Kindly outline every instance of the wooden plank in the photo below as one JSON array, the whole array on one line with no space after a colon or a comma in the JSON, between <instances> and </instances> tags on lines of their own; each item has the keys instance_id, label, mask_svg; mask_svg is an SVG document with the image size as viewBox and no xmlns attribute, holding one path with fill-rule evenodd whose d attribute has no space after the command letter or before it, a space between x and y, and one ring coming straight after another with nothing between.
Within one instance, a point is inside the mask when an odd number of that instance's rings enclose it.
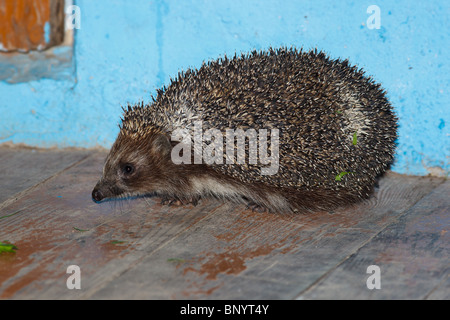
<instances>
[{"instance_id":1,"label":"wooden plank","mask_svg":"<svg viewBox=\"0 0 450 320\"><path fill-rule=\"evenodd\" d=\"M41 184L2 210L2 215L20 212L0 221L0 239L9 241L19 248L15 254L0 254L0 298L29 299L50 299L77 298L89 296L90 292L99 290L104 284L112 281L145 256L163 246L181 232L190 228L221 203L205 201L201 206L173 207L160 206L157 199L144 199L96 204L91 200L91 192L100 174L106 153L96 153L61 174ZM80 266L82 273L82 290L70 290L66 288L67 267L74 264Z\"/></svg>"},{"instance_id":2,"label":"wooden plank","mask_svg":"<svg viewBox=\"0 0 450 320\"><path fill-rule=\"evenodd\" d=\"M439 284L429 292L425 299L432 300L450 300L450 278L448 274L447 274L446 278Z\"/></svg>"},{"instance_id":3,"label":"wooden plank","mask_svg":"<svg viewBox=\"0 0 450 320\"><path fill-rule=\"evenodd\" d=\"M315 214L288 216L261 214L245 211L239 206L222 206L162 247L149 253L143 260L131 267L118 278L88 297L103 299L131 298L140 299L194 298L200 299L292 299L315 282L357 250L439 184L443 180L412 177L390 174L380 182L380 188L373 199L357 206L336 211L332 214L325 212Z\"/></svg>"},{"instance_id":4,"label":"wooden plank","mask_svg":"<svg viewBox=\"0 0 450 320\"><path fill-rule=\"evenodd\" d=\"M159 205L156 199L142 199L96 204L91 201L90 193L101 173L105 153L95 153L64 172L30 190L22 197L2 209L2 215L20 212L0 221L0 239L10 241L19 247L17 254L0 254L0 298L28 299L139 298L293 298L320 279L357 250L439 184L443 180L402 176L391 174L381 181L375 197L360 205L330 213L324 212L311 215L284 216L273 214L260 214L247 211L243 207L212 201L205 201L197 207L167 207ZM70 290L66 288L67 267L73 264L80 266L82 274L82 290ZM78 232L74 227L88 231Z\"/></svg>"},{"instance_id":5,"label":"wooden plank","mask_svg":"<svg viewBox=\"0 0 450 320\"><path fill-rule=\"evenodd\" d=\"M450 203L449 199L450 191L450 181L447 180L402 215L399 220L392 223L353 255L311 288L302 294L300 298L308 299L321 298L326 299L333 298L358 299L448 299L450 293L448 279L450 267ZM381 289L367 289L366 280L371 274L366 273L368 265L378 265L380 270Z\"/></svg>"},{"instance_id":6,"label":"wooden plank","mask_svg":"<svg viewBox=\"0 0 450 320\"><path fill-rule=\"evenodd\" d=\"M18 148L0 147L0 176L2 181L0 185L0 210L20 196L18 194L30 188L87 157L92 152L80 150L48 150L28 148ZM11 200L4 204L10 198Z\"/></svg>"}]
</instances>

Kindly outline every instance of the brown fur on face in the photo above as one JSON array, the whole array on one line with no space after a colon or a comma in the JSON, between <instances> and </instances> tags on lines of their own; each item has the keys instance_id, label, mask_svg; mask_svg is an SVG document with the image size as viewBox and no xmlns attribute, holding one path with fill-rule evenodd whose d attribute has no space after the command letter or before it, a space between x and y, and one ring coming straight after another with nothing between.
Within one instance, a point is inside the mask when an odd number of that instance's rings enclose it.
<instances>
[{"instance_id":1,"label":"brown fur on face","mask_svg":"<svg viewBox=\"0 0 450 320\"><path fill-rule=\"evenodd\" d=\"M106 198L112 198L141 195L166 191L167 182L173 172L175 166L170 160L170 143L167 137L161 133L155 132L150 132L145 135L131 135L121 132L111 149L109 154L106 159L102 177L93 190L92 194L94 201L100 201Z\"/></svg>"},{"instance_id":2,"label":"brown fur on face","mask_svg":"<svg viewBox=\"0 0 450 320\"><path fill-rule=\"evenodd\" d=\"M221 177L203 164L174 164L171 159L172 146L178 142L170 142L166 135L156 130L150 130L146 134L142 135L138 133L131 134L125 131L120 132L106 159L102 176L96 185L92 193L93 200L97 202L110 198L119 198L155 194L164 198L175 199L185 202L192 202L208 191L195 189L195 179L204 179L212 177L226 181L226 177Z\"/></svg>"}]
</instances>

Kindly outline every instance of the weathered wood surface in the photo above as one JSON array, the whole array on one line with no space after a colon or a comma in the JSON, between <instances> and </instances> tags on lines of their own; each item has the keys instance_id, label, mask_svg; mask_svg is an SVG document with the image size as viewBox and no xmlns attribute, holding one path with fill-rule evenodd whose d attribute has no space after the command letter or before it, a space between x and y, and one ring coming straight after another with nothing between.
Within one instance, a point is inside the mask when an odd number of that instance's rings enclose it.
<instances>
[{"instance_id":1,"label":"weathered wood surface","mask_svg":"<svg viewBox=\"0 0 450 320\"><path fill-rule=\"evenodd\" d=\"M379 232L402 215L403 210L410 207L432 189L436 185L427 180L391 175L381 182L378 198L351 209L346 209L330 214L325 212L306 216L282 217L275 215L263 215L224 206L197 224L193 232L185 232L181 234L163 249L153 253L118 279L94 295L95 298L120 298L122 290L130 293L132 298L168 298L267 299L290 299L296 297L368 242ZM159 268L171 257L182 258L185 262L172 268ZM365 280L367 276L365 272L354 276L360 277ZM345 292L339 292L336 297L345 296ZM148 290L156 285L158 290Z\"/></svg>"},{"instance_id":2,"label":"weathered wood surface","mask_svg":"<svg viewBox=\"0 0 450 320\"><path fill-rule=\"evenodd\" d=\"M448 199L450 192L450 181L446 181L431 192L384 229L370 241L323 278L300 297L305 299L318 297L327 299L340 296L341 291L347 292L343 298L352 299L400 299L404 298L415 299L434 298L450 299L450 287L448 281L448 276L450 269L450 211ZM381 289L367 290L366 280L370 275L366 274L368 265L376 265L380 267Z\"/></svg>"},{"instance_id":3,"label":"weathered wood surface","mask_svg":"<svg viewBox=\"0 0 450 320\"><path fill-rule=\"evenodd\" d=\"M38 149L24 148L19 149L6 147L0 147L0 209L5 205L5 201L9 199L15 202L14 194L18 198L20 192L24 191L42 182L51 177L56 175L61 171L82 160L87 157L89 153L86 151L65 150L67 151L56 150L46 151Z\"/></svg>"},{"instance_id":4,"label":"weathered wood surface","mask_svg":"<svg viewBox=\"0 0 450 320\"><path fill-rule=\"evenodd\" d=\"M254 213L240 206L207 199L197 206L177 207L160 206L159 199L144 198L99 204L92 202L90 193L100 175L105 153L96 151L86 158L86 153L50 178L43 177L43 183L23 189L22 195L0 208L0 217L15 214L0 220L0 240L8 240L19 248L16 253L0 253L0 299L107 299L111 298L146 299L254 299L335 298L417 298L448 299L448 200L443 194L448 193L448 184L437 178L404 176L390 173L380 181L380 186L370 200L356 206L335 211L293 216ZM382 289L375 292L366 288L366 267L377 262L382 268ZM66 286L66 268L73 263L81 268L81 290L69 290ZM36 161L33 154L22 155L2 160L4 168L10 159L23 168ZM16 170L16 176L26 179L28 172ZM423 270L428 270L426 285L421 279Z\"/></svg>"}]
</instances>

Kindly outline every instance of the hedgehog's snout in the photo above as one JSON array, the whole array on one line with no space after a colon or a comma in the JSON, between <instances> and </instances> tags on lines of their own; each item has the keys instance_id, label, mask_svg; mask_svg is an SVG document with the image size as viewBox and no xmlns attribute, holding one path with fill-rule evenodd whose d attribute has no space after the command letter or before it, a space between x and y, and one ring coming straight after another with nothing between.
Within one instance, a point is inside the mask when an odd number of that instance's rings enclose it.
<instances>
[{"instance_id":1,"label":"hedgehog's snout","mask_svg":"<svg viewBox=\"0 0 450 320\"><path fill-rule=\"evenodd\" d=\"M104 179L100 179L95 186L92 192L92 200L95 202L99 202L106 198L105 192L101 190L104 190L103 182L102 180Z\"/></svg>"},{"instance_id":2,"label":"hedgehog's snout","mask_svg":"<svg viewBox=\"0 0 450 320\"><path fill-rule=\"evenodd\" d=\"M113 199L119 197L125 193L125 189L124 191L123 188L118 187L116 183L105 179L103 178L98 181L92 192L92 200L97 203L102 201L106 199Z\"/></svg>"},{"instance_id":3,"label":"hedgehog's snout","mask_svg":"<svg viewBox=\"0 0 450 320\"><path fill-rule=\"evenodd\" d=\"M105 198L102 192L96 187L95 187L92 192L92 198L94 202L99 202Z\"/></svg>"}]
</instances>

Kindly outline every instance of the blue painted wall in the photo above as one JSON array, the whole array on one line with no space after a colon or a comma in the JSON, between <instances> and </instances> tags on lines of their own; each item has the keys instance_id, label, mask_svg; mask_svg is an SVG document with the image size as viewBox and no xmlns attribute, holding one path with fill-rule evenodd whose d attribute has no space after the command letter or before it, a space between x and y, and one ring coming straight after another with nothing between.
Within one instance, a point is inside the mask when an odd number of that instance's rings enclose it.
<instances>
[{"instance_id":1,"label":"blue painted wall","mask_svg":"<svg viewBox=\"0 0 450 320\"><path fill-rule=\"evenodd\" d=\"M0 143L8 141L42 147L81 147L110 146L116 137L122 104L148 99L155 89L165 84L182 69L200 66L203 60L216 58L221 55L281 45L323 49L333 57L343 57L363 68L385 87L400 119L400 131L399 146L393 171L422 175L432 171L446 174L449 170L450 138L449 53L449 2L436 0L430 1L345 1L203 0L140 1L77 0L81 13L81 29L77 30L75 40L76 81L42 80L18 84L0 83ZM381 29L369 29L366 22L370 15L365 10L374 3L381 9Z\"/></svg>"}]
</instances>

